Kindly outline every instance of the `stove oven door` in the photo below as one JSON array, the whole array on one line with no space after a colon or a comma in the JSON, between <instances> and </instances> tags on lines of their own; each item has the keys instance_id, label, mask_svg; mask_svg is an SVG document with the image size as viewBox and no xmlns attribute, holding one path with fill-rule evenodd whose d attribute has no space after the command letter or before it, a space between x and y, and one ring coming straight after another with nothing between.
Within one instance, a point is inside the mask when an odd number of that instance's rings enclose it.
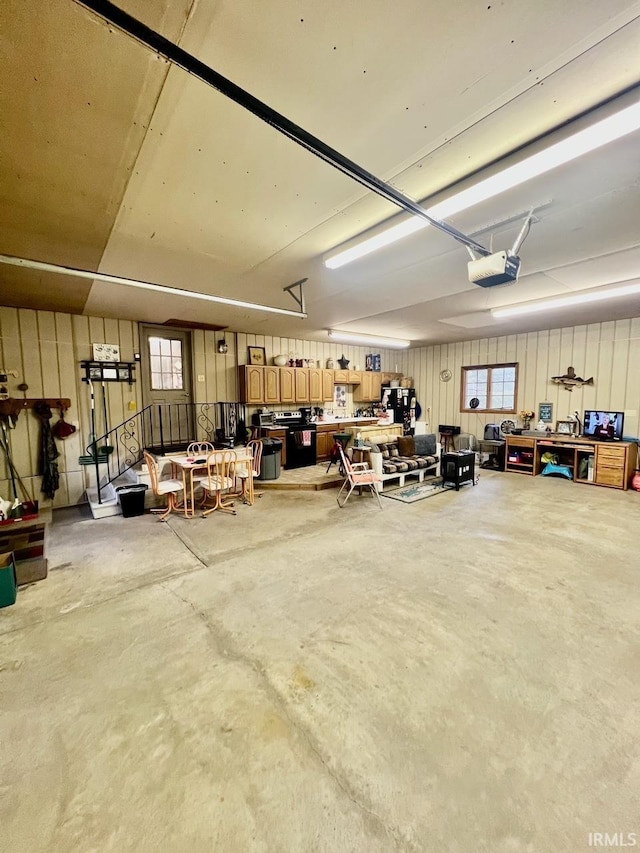
<instances>
[{"instance_id":1,"label":"stove oven door","mask_svg":"<svg viewBox=\"0 0 640 853\"><path fill-rule=\"evenodd\" d=\"M286 450L287 468L299 468L316 464L316 438L317 438L315 425L306 425L302 426L296 425L287 427Z\"/></svg>"}]
</instances>

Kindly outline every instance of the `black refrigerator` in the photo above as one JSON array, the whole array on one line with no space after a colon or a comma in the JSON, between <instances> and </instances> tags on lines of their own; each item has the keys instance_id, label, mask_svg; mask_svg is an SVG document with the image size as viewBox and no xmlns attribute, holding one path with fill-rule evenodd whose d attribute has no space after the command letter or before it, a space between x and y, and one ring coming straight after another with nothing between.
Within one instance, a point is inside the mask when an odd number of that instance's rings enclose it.
<instances>
[{"instance_id":1,"label":"black refrigerator","mask_svg":"<svg viewBox=\"0 0 640 853\"><path fill-rule=\"evenodd\" d=\"M414 388L382 388L382 395L381 406L388 412L393 411L393 422L403 425L403 435L414 435L415 431L416 417L416 393Z\"/></svg>"}]
</instances>

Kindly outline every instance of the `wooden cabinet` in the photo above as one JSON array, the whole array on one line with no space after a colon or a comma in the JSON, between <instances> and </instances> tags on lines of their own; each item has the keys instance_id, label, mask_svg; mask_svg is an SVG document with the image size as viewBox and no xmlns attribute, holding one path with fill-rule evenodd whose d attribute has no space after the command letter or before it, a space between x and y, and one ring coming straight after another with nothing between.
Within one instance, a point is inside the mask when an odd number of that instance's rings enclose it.
<instances>
[{"instance_id":1,"label":"wooden cabinet","mask_svg":"<svg viewBox=\"0 0 640 853\"><path fill-rule=\"evenodd\" d=\"M239 368L240 401L250 404L259 404L264 402L264 368L256 366L245 366Z\"/></svg>"},{"instance_id":2,"label":"wooden cabinet","mask_svg":"<svg viewBox=\"0 0 640 853\"><path fill-rule=\"evenodd\" d=\"M505 470L532 475L536 473L535 467L536 459L536 439L528 437L508 435L506 442Z\"/></svg>"},{"instance_id":3,"label":"wooden cabinet","mask_svg":"<svg viewBox=\"0 0 640 853\"><path fill-rule=\"evenodd\" d=\"M372 379L373 373L370 371L365 371L362 375L360 384L356 387L355 387L353 395L354 402L367 401L371 401L372 385Z\"/></svg>"},{"instance_id":4,"label":"wooden cabinet","mask_svg":"<svg viewBox=\"0 0 640 853\"><path fill-rule=\"evenodd\" d=\"M308 372L309 382L309 395L308 400L311 402L321 403L324 399L323 394L322 370L318 368L309 368Z\"/></svg>"},{"instance_id":5,"label":"wooden cabinet","mask_svg":"<svg viewBox=\"0 0 640 853\"><path fill-rule=\"evenodd\" d=\"M354 390L354 401L381 401L381 390L382 374L378 372L366 371L361 373L361 382Z\"/></svg>"},{"instance_id":6,"label":"wooden cabinet","mask_svg":"<svg viewBox=\"0 0 640 853\"><path fill-rule=\"evenodd\" d=\"M400 380L404 374L400 373L388 372L383 372L379 375L381 375L381 385L388 385L394 380Z\"/></svg>"},{"instance_id":7,"label":"wooden cabinet","mask_svg":"<svg viewBox=\"0 0 640 853\"><path fill-rule=\"evenodd\" d=\"M280 403L296 403L295 382L295 378L296 368L284 367L280 369Z\"/></svg>"},{"instance_id":8,"label":"wooden cabinet","mask_svg":"<svg viewBox=\"0 0 640 853\"><path fill-rule=\"evenodd\" d=\"M324 369L322 371L322 402L333 401L334 397L334 370Z\"/></svg>"},{"instance_id":9,"label":"wooden cabinet","mask_svg":"<svg viewBox=\"0 0 640 853\"><path fill-rule=\"evenodd\" d=\"M294 369L295 377L295 401L300 403L309 402L310 398L309 383L309 370L304 368Z\"/></svg>"},{"instance_id":10,"label":"wooden cabinet","mask_svg":"<svg viewBox=\"0 0 640 853\"><path fill-rule=\"evenodd\" d=\"M332 425L323 426L319 424L317 431L317 462L327 461L330 457L334 442L333 434L336 428Z\"/></svg>"},{"instance_id":11,"label":"wooden cabinet","mask_svg":"<svg viewBox=\"0 0 640 853\"><path fill-rule=\"evenodd\" d=\"M614 446L600 443L596 447L594 482L597 484L622 489L626 488L629 477L626 464L627 446Z\"/></svg>"},{"instance_id":12,"label":"wooden cabinet","mask_svg":"<svg viewBox=\"0 0 640 853\"><path fill-rule=\"evenodd\" d=\"M363 373L362 371L348 370L348 384L358 385L361 382Z\"/></svg>"},{"instance_id":13,"label":"wooden cabinet","mask_svg":"<svg viewBox=\"0 0 640 853\"><path fill-rule=\"evenodd\" d=\"M348 384L349 370L334 370L334 384Z\"/></svg>"},{"instance_id":14,"label":"wooden cabinet","mask_svg":"<svg viewBox=\"0 0 640 853\"><path fill-rule=\"evenodd\" d=\"M280 392L280 367L263 367L264 375L264 402L270 404L275 403L279 403L281 399Z\"/></svg>"},{"instance_id":15,"label":"wooden cabinet","mask_svg":"<svg viewBox=\"0 0 640 853\"><path fill-rule=\"evenodd\" d=\"M506 440L505 470L509 471L536 475L542 471L546 463L542 461L543 454L550 451L557 459L557 464L564 467L570 471L575 482L627 490L637 463L637 444L625 442L613 444L594 442L587 438L551 436L541 438L522 436L508 436Z\"/></svg>"},{"instance_id":16,"label":"wooden cabinet","mask_svg":"<svg viewBox=\"0 0 640 853\"><path fill-rule=\"evenodd\" d=\"M380 401L382 398L381 384L382 386L381 376L381 372L371 372L371 394L370 401Z\"/></svg>"}]
</instances>

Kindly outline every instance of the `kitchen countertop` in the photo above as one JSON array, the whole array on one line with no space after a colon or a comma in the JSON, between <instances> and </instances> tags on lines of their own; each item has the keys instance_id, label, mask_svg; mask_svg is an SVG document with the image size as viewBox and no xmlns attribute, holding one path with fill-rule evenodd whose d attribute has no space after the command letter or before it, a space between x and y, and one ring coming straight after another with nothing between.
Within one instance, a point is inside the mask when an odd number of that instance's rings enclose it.
<instances>
[{"instance_id":1,"label":"kitchen countertop","mask_svg":"<svg viewBox=\"0 0 640 853\"><path fill-rule=\"evenodd\" d=\"M365 417L357 418L327 418L316 422L315 426L329 426L355 424L375 424L378 422L378 418ZM269 430L279 430L286 429L286 425L275 425L273 426L264 426L260 429Z\"/></svg>"}]
</instances>

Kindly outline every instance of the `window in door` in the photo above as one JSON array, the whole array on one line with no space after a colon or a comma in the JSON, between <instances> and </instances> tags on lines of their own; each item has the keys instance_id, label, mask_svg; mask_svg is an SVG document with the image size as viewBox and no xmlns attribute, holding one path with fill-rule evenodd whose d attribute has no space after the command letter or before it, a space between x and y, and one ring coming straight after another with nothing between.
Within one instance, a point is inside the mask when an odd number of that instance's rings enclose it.
<instances>
[{"instance_id":1,"label":"window in door","mask_svg":"<svg viewBox=\"0 0 640 853\"><path fill-rule=\"evenodd\" d=\"M461 412L508 413L514 413L516 409L518 369L518 363L470 366L462 368L461 385Z\"/></svg>"},{"instance_id":2,"label":"window in door","mask_svg":"<svg viewBox=\"0 0 640 853\"><path fill-rule=\"evenodd\" d=\"M148 340L151 375L151 390L184 390L182 351L182 340L150 336Z\"/></svg>"}]
</instances>

